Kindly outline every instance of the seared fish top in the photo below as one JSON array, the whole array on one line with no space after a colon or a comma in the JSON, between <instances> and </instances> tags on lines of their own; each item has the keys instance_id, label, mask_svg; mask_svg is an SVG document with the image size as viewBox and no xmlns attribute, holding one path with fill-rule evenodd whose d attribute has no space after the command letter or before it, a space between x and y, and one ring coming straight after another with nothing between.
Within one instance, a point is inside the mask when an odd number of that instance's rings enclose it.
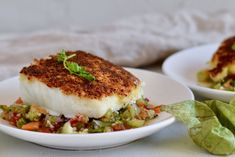
<instances>
[{"instance_id":1,"label":"seared fish top","mask_svg":"<svg viewBox=\"0 0 235 157\"><path fill-rule=\"evenodd\" d=\"M68 60L76 63L85 68L85 70L95 76L96 80L92 81L89 81L82 77L68 73L70 72L64 68L63 63L59 63L57 60L57 55L52 55L48 58L36 60L29 66L22 69L20 73L26 76L28 80L36 79L44 83L51 88L59 88L63 93L68 95L72 94L80 97L84 97L94 99L100 99L109 96L113 95L126 96L134 89L141 85L141 81L133 75L121 67L113 64L103 59L83 51L67 51L66 53L67 55L76 54L76 56Z\"/></svg>"},{"instance_id":2,"label":"seared fish top","mask_svg":"<svg viewBox=\"0 0 235 157\"><path fill-rule=\"evenodd\" d=\"M215 76L222 72L224 68L233 64L235 64L235 50L232 48L235 43L235 36L233 37L231 37L223 41L218 49L214 54L211 61L212 69L209 71L210 75ZM233 73L233 69L232 72L229 74Z\"/></svg>"}]
</instances>

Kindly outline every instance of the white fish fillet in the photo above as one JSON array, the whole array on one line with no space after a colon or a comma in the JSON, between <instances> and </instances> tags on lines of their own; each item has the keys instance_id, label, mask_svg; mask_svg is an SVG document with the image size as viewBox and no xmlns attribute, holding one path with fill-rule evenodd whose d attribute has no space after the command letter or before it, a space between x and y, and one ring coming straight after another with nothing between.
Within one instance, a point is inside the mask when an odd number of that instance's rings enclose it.
<instances>
[{"instance_id":1,"label":"white fish fillet","mask_svg":"<svg viewBox=\"0 0 235 157\"><path fill-rule=\"evenodd\" d=\"M20 76L20 84L21 96L26 103L34 103L42 106L46 108L52 114L63 114L67 117L72 117L79 113L87 116L97 118L102 117L110 108L112 111L116 111L123 107L126 104L133 102L142 96L143 92L142 87L138 86L137 88L132 90L132 91L129 95L125 97L116 95L109 96L104 98L100 100L85 98L81 98L75 95L67 95L63 93L57 88L51 88L36 79L28 80L27 77L22 74Z\"/></svg>"}]
</instances>

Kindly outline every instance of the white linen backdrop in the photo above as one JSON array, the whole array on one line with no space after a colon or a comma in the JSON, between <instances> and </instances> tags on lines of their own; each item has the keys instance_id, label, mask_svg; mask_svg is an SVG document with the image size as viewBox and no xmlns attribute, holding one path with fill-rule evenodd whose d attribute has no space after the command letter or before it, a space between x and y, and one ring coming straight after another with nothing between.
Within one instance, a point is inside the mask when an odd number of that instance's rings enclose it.
<instances>
[{"instance_id":1,"label":"white linen backdrop","mask_svg":"<svg viewBox=\"0 0 235 157\"><path fill-rule=\"evenodd\" d=\"M6 36L0 36L0 80L16 75L23 66L30 63L32 59L49 55L57 52L62 49L71 50L85 50L109 60L117 64L125 66L137 67L153 63L161 59L178 50L198 45L210 43L219 42L225 38L235 34L235 17L229 13L223 12L212 13L190 12L181 11L173 14L159 14L157 13L127 18L108 25L103 26L99 28L91 30L86 30L77 28L71 31L59 30L47 30L26 34Z\"/></svg>"}]
</instances>

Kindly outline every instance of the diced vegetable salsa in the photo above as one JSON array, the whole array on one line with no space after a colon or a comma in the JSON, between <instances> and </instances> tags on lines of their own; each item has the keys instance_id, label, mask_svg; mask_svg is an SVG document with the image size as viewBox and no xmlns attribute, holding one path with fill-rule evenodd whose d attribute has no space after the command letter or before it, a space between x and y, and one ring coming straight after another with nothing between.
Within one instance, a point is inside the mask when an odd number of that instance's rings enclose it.
<instances>
[{"instance_id":1,"label":"diced vegetable salsa","mask_svg":"<svg viewBox=\"0 0 235 157\"><path fill-rule=\"evenodd\" d=\"M213 80L211 76L209 74L208 70L202 70L197 73L197 78L199 82L209 87L210 88L222 90L231 91L235 91L235 75L233 74L227 75L226 77L222 77L222 79L218 79L218 81ZM221 74L216 77L219 77L223 76L223 73L222 72Z\"/></svg>"},{"instance_id":2,"label":"diced vegetable salsa","mask_svg":"<svg viewBox=\"0 0 235 157\"><path fill-rule=\"evenodd\" d=\"M104 116L98 119L94 118L90 118L86 116L79 114L72 118L67 118L63 115L55 116L50 114L43 108L37 105L33 104L26 104L19 98L14 104L10 106L4 105L0 105L0 109L4 112L1 113L1 118L7 121L18 128L25 130L41 132L50 133L62 133L66 134L87 133L97 133L117 131L140 127L145 126L146 122L157 117L160 112L160 107L155 105L151 104L147 98L142 98L138 100L132 104L128 104L123 108L117 112L108 111Z\"/></svg>"}]
</instances>

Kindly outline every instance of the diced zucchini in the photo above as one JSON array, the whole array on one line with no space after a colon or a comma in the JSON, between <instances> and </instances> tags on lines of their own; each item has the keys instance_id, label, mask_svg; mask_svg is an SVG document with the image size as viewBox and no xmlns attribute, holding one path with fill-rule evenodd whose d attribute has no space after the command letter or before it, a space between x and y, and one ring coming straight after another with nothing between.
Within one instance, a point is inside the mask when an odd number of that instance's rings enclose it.
<instances>
[{"instance_id":1,"label":"diced zucchini","mask_svg":"<svg viewBox=\"0 0 235 157\"><path fill-rule=\"evenodd\" d=\"M228 69L228 73L231 74L235 74L235 64L230 64L232 65L229 65Z\"/></svg>"},{"instance_id":2,"label":"diced zucchini","mask_svg":"<svg viewBox=\"0 0 235 157\"><path fill-rule=\"evenodd\" d=\"M62 134L74 134L75 133L74 130L69 121L65 123L62 128L61 131Z\"/></svg>"},{"instance_id":3,"label":"diced zucchini","mask_svg":"<svg viewBox=\"0 0 235 157\"><path fill-rule=\"evenodd\" d=\"M30 108L29 112L26 114L26 117L31 121L39 121L42 115L43 114L47 114L47 111L41 107L36 105L31 105Z\"/></svg>"},{"instance_id":4,"label":"diced zucchini","mask_svg":"<svg viewBox=\"0 0 235 157\"><path fill-rule=\"evenodd\" d=\"M21 118L17 121L16 125L19 129L20 128L24 125L28 123L26 119L25 118Z\"/></svg>"},{"instance_id":5,"label":"diced zucchini","mask_svg":"<svg viewBox=\"0 0 235 157\"><path fill-rule=\"evenodd\" d=\"M135 128L141 127L144 126L145 122L145 120L133 119L128 121L127 120L127 124L132 127Z\"/></svg>"},{"instance_id":6,"label":"diced zucchini","mask_svg":"<svg viewBox=\"0 0 235 157\"><path fill-rule=\"evenodd\" d=\"M6 112L8 112L10 109L10 107L6 105L0 105L0 109Z\"/></svg>"},{"instance_id":7,"label":"diced zucchini","mask_svg":"<svg viewBox=\"0 0 235 157\"><path fill-rule=\"evenodd\" d=\"M214 85L213 84L212 88L217 89L221 89L222 87L221 83L218 83Z\"/></svg>"},{"instance_id":8,"label":"diced zucchini","mask_svg":"<svg viewBox=\"0 0 235 157\"><path fill-rule=\"evenodd\" d=\"M201 70L203 71L199 71L197 74L197 78L199 82L205 82L209 80L210 79L209 72L206 70Z\"/></svg>"},{"instance_id":9,"label":"diced zucchini","mask_svg":"<svg viewBox=\"0 0 235 157\"><path fill-rule=\"evenodd\" d=\"M31 106L27 105L23 104L25 105L11 105L9 108L10 111L17 113L24 114L28 112L30 107Z\"/></svg>"},{"instance_id":10,"label":"diced zucchini","mask_svg":"<svg viewBox=\"0 0 235 157\"><path fill-rule=\"evenodd\" d=\"M149 118L147 119L151 119L154 118L156 114L155 114L154 110L148 110L147 114L148 112L148 115Z\"/></svg>"},{"instance_id":11,"label":"diced zucchini","mask_svg":"<svg viewBox=\"0 0 235 157\"><path fill-rule=\"evenodd\" d=\"M108 110L105 115L101 118L101 121L106 122L116 122L114 121L120 120L120 115L116 112L111 111L113 110Z\"/></svg>"},{"instance_id":12,"label":"diced zucchini","mask_svg":"<svg viewBox=\"0 0 235 157\"><path fill-rule=\"evenodd\" d=\"M39 121L41 116L41 113L40 113L33 111L29 111L26 115L27 119L29 119L31 121Z\"/></svg>"}]
</instances>

